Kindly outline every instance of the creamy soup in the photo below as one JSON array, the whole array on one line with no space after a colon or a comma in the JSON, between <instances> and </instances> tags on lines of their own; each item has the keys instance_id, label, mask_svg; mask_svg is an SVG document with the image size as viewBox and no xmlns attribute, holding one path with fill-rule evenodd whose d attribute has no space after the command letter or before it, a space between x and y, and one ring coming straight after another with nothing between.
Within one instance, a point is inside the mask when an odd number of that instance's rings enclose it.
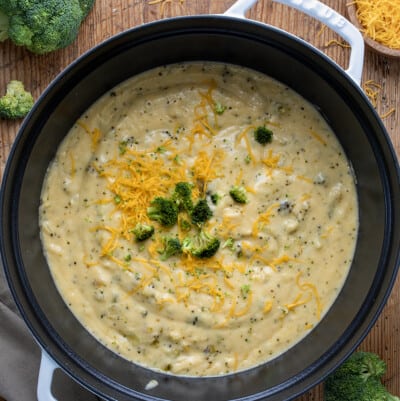
<instances>
[{"instance_id":1,"label":"creamy soup","mask_svg":"<svg viewBox=\"0 0 400 401\"><path fill-rule=\"evenodd\" d=\"M358 229L358 211L354 179L351 168L333 132L315 108L289 88L260 73L231 65L199 62L165 66L136 76L109 91L82 115L61 144L48 170L41 195L40 224L43 247L54 280L65 302L87 330L103 344L126 359L147 367L180 375L204 376L225 374L250 368L274 358L298 342L315 327L333 303L345 280L352 260ZM185 202L176 194L181 186L186 189Z\"/></svg>"}]
</instances>

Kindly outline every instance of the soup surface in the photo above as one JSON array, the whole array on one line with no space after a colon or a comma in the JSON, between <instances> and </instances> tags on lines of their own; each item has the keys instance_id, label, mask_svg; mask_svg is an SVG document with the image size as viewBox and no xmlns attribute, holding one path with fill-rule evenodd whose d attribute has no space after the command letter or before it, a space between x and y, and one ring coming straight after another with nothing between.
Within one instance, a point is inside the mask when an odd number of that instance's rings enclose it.
<instances>
[{"instance_id":1,"label":"soup surface","mask_svg":"<svg viewBox=\"0 0 400 401\"><path fill-rule=\"evenodd\" d=\"M255 366L275 357L295 344L316 326L338 295L350 267L358 231L358 213L354 179L350 166L333 132L315 109L291 89L260 73L235 66L215 63L186 63L158 68L134 77L105 94L78 120L64 140L48 170L42 191L40 221L43 246L55 283L68 306L80 321L100 342L125 358L150 368L180 375L204 376L225 374Z\"/></svg>"}]
</instances>

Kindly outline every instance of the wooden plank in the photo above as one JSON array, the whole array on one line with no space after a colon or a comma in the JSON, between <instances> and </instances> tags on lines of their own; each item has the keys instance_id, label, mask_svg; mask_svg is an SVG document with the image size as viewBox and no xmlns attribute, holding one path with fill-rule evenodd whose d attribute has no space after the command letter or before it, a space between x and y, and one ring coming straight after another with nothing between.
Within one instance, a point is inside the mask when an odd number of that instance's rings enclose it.
<instances>
[{"instance_id":1,"label":"wooden plank","mask_svg":"<svg viewBox=\"0 0 400 401\"><path fill-rule=\"evenodd\" d=\"M167 0L164 4L150 4L150 0L96 0L95 6L84 23L77 39L71 46L47 55L40 56L34 55L22 48L17 47L8 41L0 44L0 92L4 92L6 84L10 79L22 80L37 99L50 82L70 63L90 48L112 36L132 27L159 19L179 15L222 13L235 1L231 0ZM330 42L332 40L341 41L336 34L304 14L268 0L261 0L249 11L249 17L256 20L266 22L295 34L316 46L345 68L348 61L349 49ZM399 363L400 337L399 333L400 321L400 280L398 279L386 306L379 320L361 346L362 349L376 352L386 360L389 367L384 382L393 393L400 395L400 374ZM399 84L400 70L400 60L387 59L367 50L363 75L363 82L371 80L381 85L377 95L377 111L381 116L393 107L397 109L400 102ZM0 121L0 176L4 171L4 165L21 122ZM398 156L400 153L400 112L395 112L383 120L393 143ZM323 400L321 385L317 387L298 399L298 401ZM324 0L325 3L344 15L347 3L343 0Z\"/></svg>"}]
</instances>

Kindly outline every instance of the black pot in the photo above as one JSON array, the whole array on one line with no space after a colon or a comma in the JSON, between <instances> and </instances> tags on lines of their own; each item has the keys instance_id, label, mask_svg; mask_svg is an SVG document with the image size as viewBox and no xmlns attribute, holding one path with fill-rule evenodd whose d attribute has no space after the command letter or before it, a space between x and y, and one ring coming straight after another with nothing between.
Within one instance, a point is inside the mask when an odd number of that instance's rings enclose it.
<instances>
[{"instance_id":1,"label":"black pot","mask_svg":"<svg viewBox=\"0 0 400 401\"><path fill-rule=\"evenodd\" d=\"M3 179L1 197L1 252L8 282L23 318L42 349L71 377L102 398L113 400L258 400L290 400L319 382L351 353L369 331L383 308L395 279L398 266L400 229L399 213L400 195L398 162L382 123L359 87L343 70L313 47L280 30L258 23L225 16L203 16L178 18L144 25L114 37L90 51L67 68L45 91L23 124L11 152ZM152 371L128 362L107 349L94 339L74 317L61 298L54 284L41 248L38 223L39 197L46 169L53 157L59 144L79 116L100 96L125 79L156 66L191 60L211 60L241 65L263 72L286 84L317 106L337 135L354 169L359 200L359 237L351 270L339 297L318 326L299 343L274 360L246 371L219 377L197 378L178 377ZM146 384L154 378L159 385L151 390L145 390Z\"/></svg>"}]
</instances>

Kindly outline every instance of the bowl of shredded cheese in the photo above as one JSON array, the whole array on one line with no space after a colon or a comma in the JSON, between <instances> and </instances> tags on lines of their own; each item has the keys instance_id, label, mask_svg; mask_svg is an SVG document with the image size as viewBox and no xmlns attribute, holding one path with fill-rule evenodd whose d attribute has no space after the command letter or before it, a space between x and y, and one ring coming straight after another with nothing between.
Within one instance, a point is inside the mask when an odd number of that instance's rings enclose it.
<instances>
[{"instance_id":1,"label":"bowl of shredded cheese","mask_svg":"<svg viewBox=\"0 0 400 401\"><path fill-rule=\"evenodd\" d=\"M384 0L355 0L347 5L348 16L351 22L360 29L363 35L366 45L373 50L386 56L391 57L400 57L400 5L398 1Z\"/></svg>"}]
</instances>

